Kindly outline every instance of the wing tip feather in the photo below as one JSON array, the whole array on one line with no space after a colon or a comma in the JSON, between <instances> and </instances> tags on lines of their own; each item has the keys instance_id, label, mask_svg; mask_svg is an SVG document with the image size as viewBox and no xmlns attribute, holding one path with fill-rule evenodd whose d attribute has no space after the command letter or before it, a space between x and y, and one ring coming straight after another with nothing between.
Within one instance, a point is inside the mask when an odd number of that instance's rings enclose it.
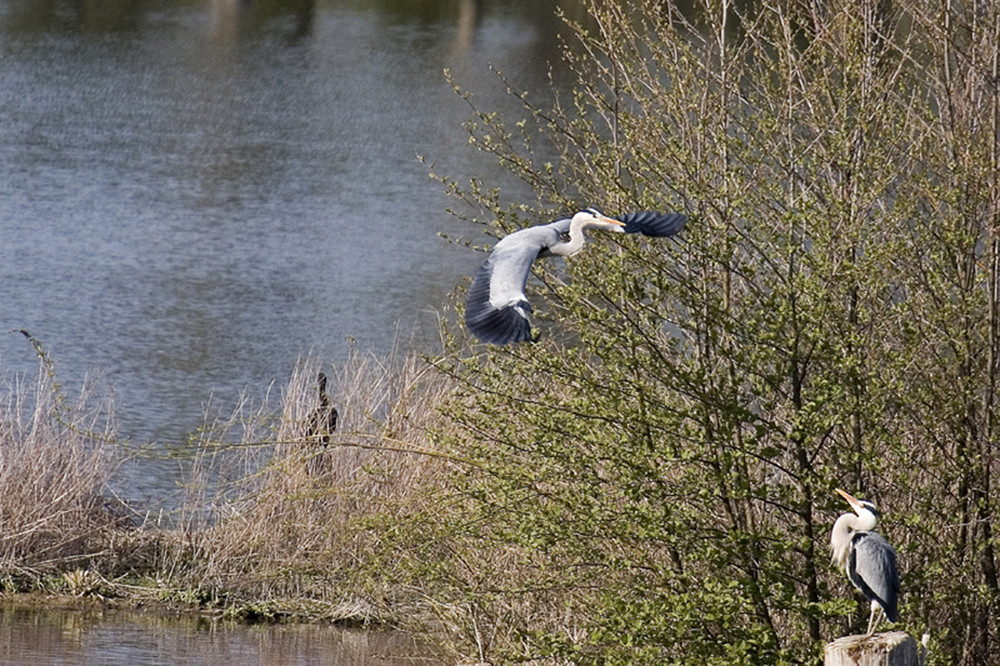
<instances>
[{"instance_id":1,"label":"wing tip feather","mask_svg":"<svg viewBox=\"0 0 1000 666\"><path fill-rule=\"evenodd\" d=\"M644 235L656 237L669 237L677 234L686 226L688 219L687 215L680 213L662 213L651 211L641 211L622 215L617 219L625 223L625 233L640 233Z\"/></svg>"},{"instance_id":2,"label":"wing tip feather","mask_svg":"<svg viewBox=\"0 0 1000 666\"><path fill-rule=\"evenodd\" d=\"M532 340L531 326L524 310L530 311L530 307L526 300L500 308L496 308L488 304L484 307L471 309L467 307L465 321L468 330L477 338L483 342L501 345Z\"/></svg>"}]
</instances>

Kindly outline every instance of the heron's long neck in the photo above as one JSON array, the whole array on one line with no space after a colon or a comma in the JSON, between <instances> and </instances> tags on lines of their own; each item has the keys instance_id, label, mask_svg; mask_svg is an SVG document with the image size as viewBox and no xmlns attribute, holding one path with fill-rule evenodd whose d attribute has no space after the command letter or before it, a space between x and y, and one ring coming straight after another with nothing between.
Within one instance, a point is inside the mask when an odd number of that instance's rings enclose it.
<instances>
[{"instance_id":1,"label":"heron's long neck","mask_svg":"<svg viewBox=\"0 0 1000 666\"><path fill-rule=\"evenodd\" d=\"M869 511L861 511L858 515L851 513L841 515L834 524L831 536L831 548L833 561L840 567L845 567L850 552L851 542L855 533L873 530L877 522L877 517Z\"/></svg>"},{"instance_id":2,"label":"heron's long neck","mask_svg":"<svg viewBox=\"0 0 1000 666\"><path fill-rule=\"evenodd\" d=\"M857 515L853 523L853 530L859 532L872 530L876 526L878 518L875 514L867 510L861 510Z\"/></svg>"},{"instance_id":3,"label":"heron's long neck","mask_svg":"<svg viewBox=\"0 0 1000 666\"><path fill-rule=\"evenodd\" d=\"M834 525L831 536L831 547L832 559L837 566L842 568L846 565L849 554L851 541L854 531L853 524L855 517L853 514L844 514L839 517Z\"/></svg>"},{"instance_id":4,"label":"heron's long neck","mask_svg":"<svg viewBox=\"0 0 1000 666\"><path fill-rule=\"evenodd\" d=\"M589 220L581 220L573 219L570 224L569 231L569 240L564 243L559 243L550 247L549 252L556 255L565 256L569 256L579 251L584 246L584 229L587 228Z\"/></svg>"}]
</instances>

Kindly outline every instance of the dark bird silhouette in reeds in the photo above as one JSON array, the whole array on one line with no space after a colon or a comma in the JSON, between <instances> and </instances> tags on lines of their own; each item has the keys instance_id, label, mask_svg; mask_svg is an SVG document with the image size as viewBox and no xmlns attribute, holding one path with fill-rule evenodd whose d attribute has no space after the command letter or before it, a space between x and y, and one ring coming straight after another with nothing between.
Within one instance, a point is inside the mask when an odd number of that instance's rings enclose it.
<instances>
[{"instance_id":1,"label":"dark bird silhouette in reeds","mask_svg":"<svg viewBox=\"0 0 1000 666\"><path fill-rule=\"evenodd\" d=\"M333 406L330 396L327 391L327 376L321 371L317 376L319 404L310 417L306 435L309 440L322 442L324 444L330 444L330 436L337 428L339 416L337 409Z\"/></svg>"}]
</instances>

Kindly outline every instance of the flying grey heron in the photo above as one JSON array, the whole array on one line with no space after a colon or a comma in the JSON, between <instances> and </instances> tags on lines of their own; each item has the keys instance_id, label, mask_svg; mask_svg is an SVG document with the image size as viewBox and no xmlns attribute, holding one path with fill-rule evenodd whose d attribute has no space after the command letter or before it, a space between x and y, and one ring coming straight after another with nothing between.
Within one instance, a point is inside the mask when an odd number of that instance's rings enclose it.
<instances>
[{"instance_id":1,"label":"flying grey heron","mask_svg":"<svg viewBox=\"0 0 1000 666\"><path fill-rule=\"evenodd\" d=\"M867 635L871 635L883 618L896 623L898 616L897 608L900 583L896 561L896 552L884 537L873 531L880 515L874 504L857 499L842 490L836 489L838 493L848 502L854 512L841 515L835 522L831 537L831 546L833 561L845 570L848 578L870 603L870 614Z\"/></svg>"},{"instance_id":2,"label":"flying grey heron","mask_svg":"<svg viewBox=\"0 0 1000 666\"><path fill-rule=\"evenodd\" d=\"M537 257L573 255L584 246L584 229L597 229L659 237L674 236L686 225L687 217L681 214L665 214L653 212L633 212L615 218L607 217L593 207L576 213L573 217L516 231L499 240L475 275L466 300L465 320L468 330L482 341L501 345L533 339L528 314L533 311L525 296L525 287L532 263Z\"/></svg>"},{"instance_id":3,"label":"flying grey heron","mask_svg":"<svg viewBox=\"0 0 1000 666\"><path fill-rule=\"evenodd\" d=\"M336 430L339 414L336 408L331 404L331 400L327 390L327 377L324 372L319 372L317 377L319 405L311 415L307 432L307 438L314 438L318 436L320 441L327 445L330 441L330 434Z\"/></svg>"}]
</instances>

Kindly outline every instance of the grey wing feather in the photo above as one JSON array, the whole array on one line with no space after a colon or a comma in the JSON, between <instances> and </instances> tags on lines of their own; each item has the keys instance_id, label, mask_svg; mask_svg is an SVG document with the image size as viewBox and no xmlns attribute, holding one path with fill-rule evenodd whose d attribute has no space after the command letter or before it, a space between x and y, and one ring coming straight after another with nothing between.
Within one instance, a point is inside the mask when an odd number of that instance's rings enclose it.
<instances>
[{"instance_id":1,"label":"grey wing feather","mask_svg":"<svg viewBox=\"0 0 1000 666\"><path fill-rule=\"evenodd\" d=\"M530 304L523 298L500 307L494 306L490 300L490 283L494 268L492 258L486 260L477 272L467 295L465 315L466 325L470 332L482 341L501 345L531 339L530 323L525 313L531 311Z\"/></svg>"},{"instance_id":2,"label":"grey wing feather","mask_svg":"<svg viewBox=\"0 0 1000 666\"><path fill-rule=\"evenodd\" d=\"M854 535L848 565L848 575L853 584L870 600L875 600L881 605L890 621L895 622L898 617L899 577L897 567L895 550L882 536L874 532L860 532Z\"/></svg>"},{"instance_id":3,"label":"grey wing feather","mask_svg":"<svg viewBox=\"0 0 1000 666\"><path fill-rule=\"evenodd\" d=\"M530 340L532 335L528 318L531 309L524 292L532 262L548 247L559 240L559 231L551 225L542 225L521 230L505 237L497 243L490 255L477 272L467 295L465 318L468 329L481 341L502 344Z\"/></svg>"},{"instance_id":4,"label":"grey wing feather","mask_svg":"<svg viewBox=\"0 0 1000 666\"><path fill-rule=\"evenodd\" d=\"M544 244L539 248L538 256L553 256L549 251L549 247L560 242L569 242L568 238L571 222L571 218L564 218L545 225L539 225L530 229L535 230L540 234L545 233Z\"/></svg>"},{"instance_id":5,"label":"grey wing feather","mask_svg":"<svg viewBox=\"0 0 1000 666\"><path fill-rule=\"evenodd\" d=\"M660 237L666 237L676 235L685 227L688 219L686 215L676 213L666 214L648 211L627 213L614 219L625 223L624 232L629 233L640 233L647 236Z\"/></svg>"},{"instance_id":6,"label":"grey wing feather","mask_svg":"<svg viewBox=\"0 0 1000 666\"><path fill-rule=\"evenodd\" d=\"M569 231L571 222L571 218L566 218L557 220L548 224L533 228L543 228L555 231L558 235L567 234Z\"/></svg>"}]
</instances>

